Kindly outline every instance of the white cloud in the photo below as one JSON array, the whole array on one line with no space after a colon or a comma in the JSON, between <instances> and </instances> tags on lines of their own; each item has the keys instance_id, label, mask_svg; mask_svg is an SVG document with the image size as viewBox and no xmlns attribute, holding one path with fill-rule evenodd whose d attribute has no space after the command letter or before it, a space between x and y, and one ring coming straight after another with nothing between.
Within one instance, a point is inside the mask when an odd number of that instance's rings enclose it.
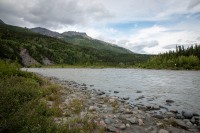
<instances>
[{"instance_id":1,"label":"white cloud","mask_svg":"<svg viewBox=\"0 0 200 133\"><path fill-rule=\"evenodd\" d=\"M169 0L165 1L161 0L127 0L123 1L109 0L59 0L34 0L30 1L24 0L0 0L0 18L7 23L24 27L34 27L39 26L62 32L71 30L74 31L85 32L91 37L114 43L134 51L136 50L143 53L159 53L168 50L166 46L171 46L177 43L187 45L190 43L200 43L199 37L200 37L200 0ZM124 31L120 31L119 29L111 27L110 24L114 24L129 23L136 22L131 29ZM142 27L141 28L140 21L147 22L155 22L155 25L150 25Z\"/></svg>"}]
</instances>

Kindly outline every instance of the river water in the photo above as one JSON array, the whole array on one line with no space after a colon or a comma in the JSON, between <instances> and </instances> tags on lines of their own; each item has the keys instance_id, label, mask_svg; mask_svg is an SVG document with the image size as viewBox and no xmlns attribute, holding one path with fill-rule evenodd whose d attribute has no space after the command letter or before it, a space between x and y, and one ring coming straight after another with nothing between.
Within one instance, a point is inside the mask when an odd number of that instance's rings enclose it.
<instances>
[{"instance_id":1,"label":"river water","mask_svg":"<svg viewBox=\"0 0 200 133\"><path fill-rule=\"evenodd\" d=\"M95 89L104 91L110 95L115 95L121 97L130 97L129 101L133 104L139 104L150 105L155 104L163 106L169 109L175 109L181 111L190 111L195 112L200 114L200 71L185 71L163 70L156 70L134 69L93 69L83 68L79 69L69 68L30 68L26 69L26 68L22 70L25 70L41 74L45 76L56 77L62 80L75 81L78 83L86 83L89 89ZM167 99L173 100L175 102L169 105L165 103ZM142 96L146 97L139 100L134 100L139 97ZM113 91L120 91L116 95ZM141 91L141 93L136 93L137 91ZM93 84L95 86L89 86Z\"/></svg>"}]
</instances>

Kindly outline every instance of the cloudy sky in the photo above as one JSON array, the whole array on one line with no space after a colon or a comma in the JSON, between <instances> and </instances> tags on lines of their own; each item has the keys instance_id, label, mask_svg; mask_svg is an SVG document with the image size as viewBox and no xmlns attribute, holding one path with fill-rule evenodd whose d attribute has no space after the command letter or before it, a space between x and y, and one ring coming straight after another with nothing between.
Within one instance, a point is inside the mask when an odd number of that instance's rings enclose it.
<instances>
[{"instance_id":1,"label":"cloudy sky","mask_svg":"<svg viewBox=\"0 0 200 133\"><path fill-rule=\"evenodd\" d=\"M200 43L200 0L0 0L0 17L4 22L8 24L31 28L41 26L55 31L62 32L72 30L74 31L85 32L91 37L113 43L131 50L134 52L141 53L155 54L174 49L177 44L187 46L191 44Z\"/></svg>"}]
</instances>

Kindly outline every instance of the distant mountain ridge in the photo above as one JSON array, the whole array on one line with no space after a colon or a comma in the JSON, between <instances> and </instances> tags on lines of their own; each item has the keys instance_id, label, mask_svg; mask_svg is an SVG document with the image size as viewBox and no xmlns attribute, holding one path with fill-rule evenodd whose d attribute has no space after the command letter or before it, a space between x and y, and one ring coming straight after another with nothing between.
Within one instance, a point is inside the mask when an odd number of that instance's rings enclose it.
<instances>
[{"instance_id":1,"label":"distant mountain ridge","mask_svg":"<svg viewBox=\"0 0 200 133\"><path fill-rule=\"evenodd\" d=\"M0 24L5 24L1 19L0 20Z\"/></svg>"},{"instance_id":2,"label":"distant mountain ridge","mask_svg":"<svg viewBox=\"0 0 200 133\"><path fill-rule=\"evenodd\" d=\"M63 35L59 33L51 31L47 29L39 27L34 32L28 28L24 28L5 24L6 23L0 22L0 59L5 60L10 60L15 61L25 66L40 65L63 64L85 66L104 66L115 67L119 66L121 67L130 66L136 63L139 63L148 59L149 59L149 55L144 55L132 53L125 49L117 46L113 46L109 43L94 39L86 37L87 34L74 32L67 32L67 34ZM37 30L41 34L35 33Z\"/></svg>"},{"instance_id":3,"label":"distant mountain ridge","mask_svg":"<svg viewBox=\"0 0 200 133\"><path fill-rule=\"evenodd\" d=\"M48 36L52 37L56 37L60 35L60 33L49 30L45 28L39 27L35 27L37 28L33 28L30 30L36 33L37 33Z\"/></svg>"},{"instance_id":4,"label":"distant mountain ridge","mask_svg":"<svg viewBox=\"0 0 200 133\"><path fill-rule=\"evenodd\" d=\"M48 36L61 39L69 43L71 43L75 45L87 47L93 48L99 50L106 50L115 52L119 53L128 54L133 53L133 52L129 50L122 47L117 46L117 45L102 41L97 39L93 39L93 38L89 36L84 32L69 31L61 33L55 32L47 29L45 28L37 27L30 29L30 30L36 33L37 33Z\"/></svg>"},{"instance_id":5,"label":"distant mountain ridge","mask_svg":"<svg viewBox=\"0 0 200 133\"><path fill-rule=\"evenodd\" d=\"M63 32L62 35L65 36L70 36L68 37L77 36L81 36L87 38L92 38L90 37L84 32L68 31L67 32Z\"/></svg>"}]
</instances>

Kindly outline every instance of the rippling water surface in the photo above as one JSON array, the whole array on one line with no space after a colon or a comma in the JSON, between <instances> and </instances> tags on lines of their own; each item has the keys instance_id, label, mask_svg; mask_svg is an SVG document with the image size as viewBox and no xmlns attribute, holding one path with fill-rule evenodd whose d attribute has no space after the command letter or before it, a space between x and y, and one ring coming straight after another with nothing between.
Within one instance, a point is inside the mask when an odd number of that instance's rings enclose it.
<instances>
[{"instance_id":1,"label":"rippling water surface","mask_svg":"<svg viewBox=\"0 0 200 133\"><path fill-rule=\"evenodd\" d=\"M156 104L164 106L168 108L178 109L179 111L184 110L188 110L196 112L200 114L200 71L182 71L160 70L156 70L134 69L84 69L86 68L80 69L73 69L65 68L61 69L53 68L31 68L27 69L23 69L33 72L36 72L45 76L51 76L56 77L63 80L75 81L79 83L84 83L88 85L88 87L92 89L96 89L103 90L112 95L116 95L122 97L130 97L130 100L133 104L140 103L147 105L150 104ZM165 99L170 99L176 101L170 105L172 106L166 105ZM143 95L145 98L136 101L135 99ZM113 93L114 89L115 90L120 92L117 94ZM143 93L136 93L139 89ZM95 85L91 88L89 85Z\"/></svg>"}]
</instances>

